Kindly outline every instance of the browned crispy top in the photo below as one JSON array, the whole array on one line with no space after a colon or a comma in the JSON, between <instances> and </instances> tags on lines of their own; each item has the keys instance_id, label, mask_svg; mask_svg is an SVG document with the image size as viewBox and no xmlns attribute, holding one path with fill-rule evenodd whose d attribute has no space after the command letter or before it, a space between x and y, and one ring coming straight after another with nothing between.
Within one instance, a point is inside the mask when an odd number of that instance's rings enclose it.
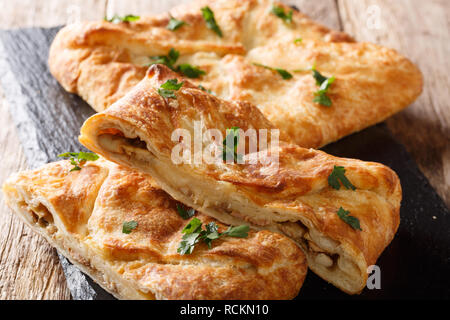
<instances>
[{"instance_id":1,"label":"browned crispy top","mask_svg":"<svg viewBox=\"0 0 450 320\"><path fill-rule=\"evenodd\" d=\"M181 231L188 222L180 217L176 208L177 202L157 186L151 177L101 159L94 162L87 162L80 171L69 172L71 166L68 160L49 164L37 170L21 172L8 180L3 189L11 202L17 192L24 193L29 204L44 203L54 215L56 225L65 238L78 240L90 249L84 252L75 252L82 256L96 254L106 263L105 269L113 270L142 292L149 292L160 298L169 299L290 299L297 295L306 274L306 262L303 253L292 241L280 235L268 231L250 232L248 238L237 238L225 237L214 241L212 249L208 249L204 243L198 244L191 255L178 255L177 250L182 235ZM129 234L122 233L122 224L127 221L138 221L138 226ZM197 212L195 216L205 224L214 220ZM223 231L228 227L219 223L219 231Z\"/></svg>"},{"instance_id":2,"label":"browned crispy top","mask_svg":"<svg viewBox=\"0 0 450 320\"><path fill-rule=\"evenodd\" d=\"M171 47L181 52L176 64L189 63L204 70L206 74L192 81L197 85L201 84L223 99L248 101L259 107L267 118L286 133L298 144L305 147L319 147L354 132L381 121L410 104L421 93L422 79L420 72L410 61L393 50L366 43L356 43L346 34L330 30L314 22L299 12L293 11L293 20L290 25L271 13L272 0L207 0L177 7L170 12L174 17L189 23L173 32L166 28L169 18L168 14L143 17L136 22L112 23L102 21L69 25L59 32L52 45L49 58L50 70L66 90L77 93L99 112L103 110L124 95L144 77L151 56L167 55ZM325 107L313 102L314 94L318 89L309 69L313 65L327 77L335 76L336 80L330 88L329 95L333 103L332 107ZM207 4L212 10L223 33L221 38L207 27L199 9ZM275 71L252 64L257 63L276 68L282 68L292 73L293 79L285 80ZM274 2L288 13L291 9L287 6ZM302 42L294 44L296 38L302 38Z\"/></svg>"}]
</instances>

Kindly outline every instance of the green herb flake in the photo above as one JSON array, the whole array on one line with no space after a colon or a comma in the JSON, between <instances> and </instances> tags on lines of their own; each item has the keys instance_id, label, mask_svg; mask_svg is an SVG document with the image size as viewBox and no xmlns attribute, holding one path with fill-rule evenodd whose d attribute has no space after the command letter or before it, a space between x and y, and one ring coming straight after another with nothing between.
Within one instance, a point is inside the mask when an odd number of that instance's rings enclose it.
<instances>
[{"instance_id":1,"label":"green herb flake","mask_svg":"<svg viewBox=\"0 0 450 320\"><path fill-rule=\"evenodd\" d=\"M208 89L207 89L201 85L198 85L198 88L203 91L208 93L211 94L215 95L215 94L212 90Z\"/></svg>"},{"instance_id":2,"label":"green herb flake","mask_svg":"<svg viewBox=\"0 0 450 320\"><path fill-rule=\"evenodd\" d=\"M185 64L181 64L177 67L177 71L190 78L197 78L203 75L207 73L199 68L186 63Z\"/></svg>"},{"instance_id":3,"label":"green herb flake","mask_svg":"<svg viewBox=\"0 0 450 320\"><path fill-rule=\"evenodd\" d=\"M116 14L112 16L114 17L109 18L109 19L105 16L104 20L108 22L114 23L127 22L131 22L136 21L140 19L140 16L137 16L130 14L124 16L120 16Z\"/></svg>"},{"instance_id":4,"label":"green herb flake","mask_svg":"<svg viewBox=\"0 0 450 320\"><path fill-rule=\"evenodd\" d=\"M186 209L183 205L177 204L176 205L177 211L180 216L184 219L186 220L194 216L195 214L195 210L192 208Z\"/></svg>"},{"instance_id":5,"label":"green herb flake","mask_svg":"<svg viewBox=\"0 0 450 320\"><path fill-rule=\"evenodd\" d=\"M322 93L317 95L313 98L313 102L324 106L329 107L332 105L332 101L331 100L326 94Z\"/></svg>"},{"instance_id":6,"label":"green herb flake","mask_svg":"<svg viewBox=\"0 0 450 320\"><path fill-rule=\"evenodd\" d=\"M302 42L302 38L297 38L294 40L294 44L298 44Z\"/></svg>"},{"instance_id":7,"label":"green herb flake","mask_svg":"<svg viewBox=\"0 0 450 320\"><path fill-rule=\"evenodd\" d=\"M168 30L175 31L184 25L187 25L187 23L181 20L178 20L173 17L170 14L170 19L167 26L166 27Z\"/></svg>"},{"instance_id":8,"label":"green herb flake","mask_svg":"<svg viewBox=\"0 0 450 320\"><path fill-rule=\"evenodd\" d=\"M170 79L165 82L165 83L161 85L161 88L169 90L174 90L176 91L180 89L184 83L185 82L179 82L178 84L178 79Z\"/></svg>"},{"instance_id":9,"label":"green herb flake","mask_svg":"<svg viewBox=\"0 0 450 320\"><path fill-rule=\"evenodd\" d=\"M223 141L223 151L222 155L223 161L226 161L230 159L234 159L232 160L237 163L241 161L242 161L243 157L242 154L238 154L237 149L239 141L239 127L232 127L231 129L227 129L226 132L226 137ZM231 140L233 142L233 146L229 147L227 143L227 140Z\"/></svg>"},{"instance_id":10,"label":"green herb flake","mask_svg":"<svg viewBox=\"0 0 450 320\"><path fill-rule=\"evenodd\" d=\"M202 228L202 222L198 218L194 218L183 228L182 233L184 234L177 250L180 255L188 254L192 253L194 249L196 244L202 241L207 245L210 250L212 247L212 242L224 236L237 237L243 238L248 236L249 227L245 225L234 227L229 227L225 232L221 233L218 231L219 229L218 225L214 222L211 222L205 225L205 228Z\"/></svg>"},{"instance_id":11,"label":"green herb flake","mask_svg":"<svg viewBox=\"0 0 450 320\"><path fill-rule=\"evenodd\" d=\"M165 98L171 98L175 99L176 98L175 91L179 90L185 82L179 82L179 84L177 79L169 79L157 89L158 94L161 96Z\"/></svg>"},{"instance_id":12,"label":"green herb flake","mask_svg":"<svg viewBox=\"0 0 450 320\"><path fill-rule=\"evenodd\" d=\"M242 226L233 227L229 227L223 234L227 235L231 237L235 237L244 238L248 236L249 228L250 230L249 226L245 225L240 225Z\"/></svg>"},{"instance_id":13,"label":"green herb flake","mask_svg":"<svg viewBox=\"0 0 450 320\"><path fill-rule=\"evenodd\" d=\"M360 223L359 219L353 216L349 216L350 212L345 210L344 210L341 206L337 212L337 214L341 220L342 220L349 225L355 230L359 230L362 231L361 226L360 228Z\"/></svg>"},{"instance_id":14,"label":"green herb flake","mask_svg":"<svg viewBox=\"0 0 450 320\"><path fill-rule=\"evenodd\" d=\"M138 227L138 223L139 222L131 220L133 221L128 221L123 223L122 228L122 233L129 234L130 234L132 230L133 230Z\"/></svg>"},{"instance_id":15,"label":"green herb flake","mask_svg":"<svg viewBox=\"0 0 450 320\"><path fill-rule=\"evenodd\" d=\"M292 74L287 71L283 69L278 68L274 68L274 70L275 70L281 75L283 79L287 80L292 78L293 77Z\"/></svg>"},{"instance_id":16,"label":"green herb flake","mask_svg":"<svg viewBox=\"0 0 450 320\"><path fill-rule=\"evenodd\" d=\"M204 19L208 28L214 31L219 37L223 37L223 36L222 32L215 19L213 11L207 6L206 6L202 8L201 7L201 11Z\"/></svg>"},{"instance_id":17,"label":"green herb flake","mask_svg":"<svg viewBox=\"0 0 450 320\"><path fill-rule=\"evenodd\" d=\"M271 11L271 13L283 20L285 23L290 24L292 23L293 11L294 10L292 10L287 13L285 12L284 8L283 8L279 6L273 5Z\"/></svg>"},{"instance_id":18,"label":"green herb flake","mask_svg":"<svg viewBox=\"0 0 450 320\"><path fill-rule=\"evenodd\" d=\"M342 166L337 166L335 165L331 173L328 178L328 184L333 188L337 190L341 189L340 188L340 182L347 189L357 190L356 189L356 188L348 179L345 175L346 169Z\"/></svg>"},{"instance_id":19,"label":"green herb flake","mask_svg":"<svg viewBox=\"0 0 450 320\"><path fill-rule=\"evenodd\" d=\"M253 65L265 68L266 69L277 72L283 79L288 80L292 78L293 77L291 73L290 73L284 69L278 68L273 68L262 64L256 63L252 63Z\"/></svg>"},{"instance_id":20,"label":"green herb flake","mask_svg":"<svg viewBox=\"0 0 450 320\"><path fill-rule=\"evenodd\" d=\"M74 171L78 171L81 170L81 166L85 164L88 161L95 161L99 159L99 157L97 154L88 152L77 152L79 153L71 152L65 152L67 153L59 154L58 157L70 158L70 163L74 166L70 171L70 172Z\"/></svg>"},{"instance_id":21,"label":"green herb flake","mask_svg":"<svg viewBox=\"0 0 450 320\"><path fill-rule=\"evenodd\" d=\"M335 81L335 77L333 76L329 78L328 78L324 76L314 68L316 67L314 65L311 69L312 73L313 71L313 76L316 81L316 85L320 87L319 88L318 91L314 92L315 96L313 100L313 102L317 103L321 105L329 107L333 104L331 100L327 94L328 90L333 82Z\"/></svg>"},{"instance_id":22,"label":"green herb flake","mask_svg":"<svg viewBox=\"0 0 450 320\"><path fill-rule=\"evenodd\" d=\"M154 64L161 64L165 65L171 69L175 71L175 69L174 65L178 59L180 54L179 51L178 51L173 48L171 48L166 56L162 55L158 56L151 56L150 59L154 61L153 62L147 65L150 66Z\"/></svg>"},{"instance_id":23,"label":"green herb flake","mask_svg":"<svg viewBox=\"0 0 450 320\"><path fill-rule=\"evenodd\" d=\"M194 218L183 228L182 233L187 234L195 233L200 230L201 230L202 222L198 218Z\"/></svg>"}]
</instances>

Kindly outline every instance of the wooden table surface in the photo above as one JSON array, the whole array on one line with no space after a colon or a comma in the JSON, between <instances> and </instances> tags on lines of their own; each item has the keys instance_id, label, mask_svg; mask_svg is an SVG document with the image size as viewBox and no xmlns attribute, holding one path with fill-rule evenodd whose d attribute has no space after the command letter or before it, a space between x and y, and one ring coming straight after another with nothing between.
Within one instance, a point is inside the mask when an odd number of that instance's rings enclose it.
<instances>
[{"instance_id":1,"label":"wooden table surface","mask_svg":"<svg viewBox=\"0 0 450 320\"><path fill-rule=\"evenodd\" d=\"M425 82L424 91L418 100L404 111L387 120L387 124L394 134L407 148L431 183L449 206L450 202L450 72L449 63L450 49L449 22L450 4L445 0L422 1L418 0L285 0L286 3L295 5L308 15L331 28L345 31L360 41L369 41L396 49L408 57L419 66L424 75ZM35 235L15 217L5 205L0 193L0 299L71 299L55 250L41 238ZM107 14L125 14L132 13L142 15L154 12L164 12L176 4L190 1L170 0L41 0L22 0L18 1L0 0L0 28L11 28L36 26L49 27L79 20L100 20ZM9 107L0 90L0 146L1 150L0 173L0 184L13 172L27 168L27 163L20 145L15 127L10 118Z\"/></svg>"}]
</instances>

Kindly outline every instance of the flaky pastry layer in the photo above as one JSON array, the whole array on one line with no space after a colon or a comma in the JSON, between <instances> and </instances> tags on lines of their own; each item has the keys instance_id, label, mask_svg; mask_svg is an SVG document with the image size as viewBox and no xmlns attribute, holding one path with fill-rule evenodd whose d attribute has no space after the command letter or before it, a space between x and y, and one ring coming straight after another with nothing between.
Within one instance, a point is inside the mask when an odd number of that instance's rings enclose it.
<instances>
[{"instance_id":1,"label":"flaky pastry layer","mask_svg":"<svg viewBox=\"0 0 450 320\"><path fill-rule=\"evenodd\" d=\"M215 92L218 97L229 100L244 100L255 104L272 123L292 138L300 146L317 148L383 120L404 108L415 100L422 90L422 76L416 66L395 51L371 43L355 43L352 38L344 33L333 31L314 22L296 10L290 24L271 13L272 0L208 0L195 2L170 10L171 15L189 24L175 31L166 29L169 19L169 14L142 17L137 22L115 24L106 22L79 23L67 26L58 33L50 49L49 64L51 72L66 90L78 94L99 112L103 110L123 96L144 77L152 56L166 55L172 47L181 53L176 64L189 63L204 70L207 74L191 81ZM310 69L313 65L327 77L335 76L336 80L327 93L333 102L331 108L312 102L318 89ZM222 39L206 26L200 10L205 5L210 6L223 33ZM282 68L292 73L293 79L285 80L276 72L253 64L258 63L274 68ZM274 2L288 12L292 9L285 5ZM294 43L299 37L303 41Z\"/></svg>"},{"instance_id":2,"label":"flaky pastry layer","mask_svg":"<svg viewBox=\"0 0 450 320\"><path fill-rule=\"evenodd\" d=\"M50 163L37 170L21 172L9 178L3 187L7 203L32 229L43 236L83 271L118 298L125 299L291 299L297 295L307 272L306 260L300 249L290 239L269 231L250 232L247 238L236 238L226 237L214 241L211 250L204 244L197 244L192 255L181 255L176 252L182 236L181 231L188 221L181 218L177 212L177 203L148 176L101 159L84 165L80 171L68 172L72 167L68 161ZM129 234L122 233L122 224L127 221L136 221L139 225ZM214 220L197 212L196 217L206 223ZM227 227L219 223L219 232Z\"/></svg>"},{"instance_id":3,"label":"flaky pastry layer","mask_svg":"<svg viewBox=\"0 0 450 320\"><path fill-rule=\"evenodd\" d=\"M367 277L367 267L373 264L392 239L398 227L401 196L400 182L396 174L386 166L376 163L334 157L320 151L303 148L280 140L279 147L267 149L269 157L277 151L279 155L278 166L255 164L231 164L223 162L194 164L190 163L174 164L171 158L172 151L179 141L173 141L171 135L175 129L185 129L194 137L194 121L202 121L202 133L209 129L220 129L225 137L225 129L237 126L245 131L250 128L267 129L272 127L258 110L250 104L223 101L197 88L185 79L176 79L185 83L176 93L176 99L165 99L155 91L166 81L178 76L163 65L155 65L149 69L147 75L130 93L106 110L89 118L82 127L80 141L87 147L111 160L150 174L164 190L178 200L226 223L234 224L246 221L256 228L280 232L294 239L303 249L307 257L310 268L322 277L348 293L358 293L364 288ZM330 187L327 180L334 166L344 166L347 177L355 187L355 191L341 187L340 191ZM360 221L362 231L355 230L338 217L337 212L341 206Z\"/></svg>"}]
</instances>

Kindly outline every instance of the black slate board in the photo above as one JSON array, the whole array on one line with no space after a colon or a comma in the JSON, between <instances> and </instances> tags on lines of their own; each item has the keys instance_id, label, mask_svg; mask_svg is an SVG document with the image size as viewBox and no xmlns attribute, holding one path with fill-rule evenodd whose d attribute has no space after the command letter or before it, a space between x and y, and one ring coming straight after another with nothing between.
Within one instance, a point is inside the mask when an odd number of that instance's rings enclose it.
<instances>
[{"instance_id":1,"label":"black slate board","mask_svg":"<svg viewBox=\"0 0 450 320\"><path fill-rule=\"evenodd\" d=\"M348 296L311 273L310 271L298 299L363 299L416 298L450 298L450 212L446 206L430 185L402 145L397 143L383 123L348 137L323 149L327 152L334 155L384 163L394 169L400 177L403 188L403 198L401 212L401 223L396 237L377 262L381 270L381 290L364 290L360 296ZM76 96L65 92L48 71L47 61L49 45L59 28L44 29L40 28L0 31L0 70L8 70L1 77L1 85L10 107L13 120L17 126L20 139L31 168L57 159L56 155L63 152L83 149L77 140L79 129L83 121L94 112L86 103ZM68 284L74 299L111 299L112 297L68 262L65 258L61 257Z\"/></svg>"}]
</instances>

